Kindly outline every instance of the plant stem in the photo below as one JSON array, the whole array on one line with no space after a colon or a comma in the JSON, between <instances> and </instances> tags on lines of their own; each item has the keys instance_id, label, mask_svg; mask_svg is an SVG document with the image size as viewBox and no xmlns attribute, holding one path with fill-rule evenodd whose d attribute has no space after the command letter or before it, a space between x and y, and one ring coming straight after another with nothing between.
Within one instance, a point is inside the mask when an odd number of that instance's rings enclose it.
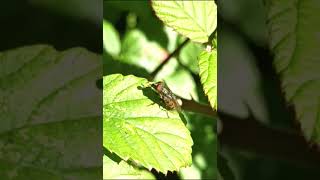
<instances>
[{"instance_id":1,"label":"plant stem","mask_svg":"<svg viewBox=\"0 0 320 180\"><path fill-rule=\"evenodd\" d=\"M211 106L203 104L198 103L193 100L189 100L181 98L182 102L182 109L188 111L199 113L214 117L217 117L217 113L211 107Z\"/></svg>"},{"instance_id":2,"label":"plant stem","mask_svg":"<svg viewBox=\"0 0 320 180\"><path fill-rule=\"evenodd\" d=\"M154 79L154 78L167 62L169 62L170 59L175 56L178 55L181 50L181 49L191 40L187 39L182 43L171 53L165 58L162 62L151 74L151 78L150 80Z\"/></svg>"},{"instance_id":3,"label":"plant stem","mask_svg":"<svg viewBox=\"0 0 320 180\"><path fill-rule=\"evenodd\" d=\"M218 111L218 115L221 120L223 125L223 129L218 138L220 144L229 146L235 149L239 149L259 154L265 157L271 157L293 163L298 166L311 167L320 167L320 152L316 147L312 147L298 131L292 131L290 132L271 128L263 124L251 116L245 119L241 119L237 117L224 113Z\"/></svg>"},{"instance_id":4,"label":"plant stem","mask_svg":"<svg viewBox=\"0 0 320 180\"><path fill-rule=\"evenodd\" d=\"M218 139L221 145L230 147L244 151L253 152L265 156L287 161L295 164L299 166L312 167L320 166L320 152L318 148L308 143L299 131L292 131L290 132L269 127L260 122L252 116L244 119L219 111L218 113L215 111L208 105L201 104L191 100L182 99L183 104L182 109L215 117L219 117L222 123L222 130L219 134Z\"/></svg>"}]
</instances>

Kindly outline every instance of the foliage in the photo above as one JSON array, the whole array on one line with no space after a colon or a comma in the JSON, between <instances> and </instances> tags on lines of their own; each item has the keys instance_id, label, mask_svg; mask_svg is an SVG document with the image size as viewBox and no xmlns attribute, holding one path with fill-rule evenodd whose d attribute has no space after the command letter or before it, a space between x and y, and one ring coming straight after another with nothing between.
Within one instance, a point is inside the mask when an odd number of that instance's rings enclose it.
<instances>
[{"instance_id":1,"label":"foliage","mask_svg":"<svg viewBox=\"0 0 320 180\"><path fill-rule=\"evenodd\" d=\"M318 12L320 8L317 1L307 1L299 3L278 2L273 1L268 3L268 16L269 22L268 26L271 38L270 47L275 54L274 60L276 69L279 74L281 74L282 86L285 92L286 98L288 102L294 104L296 111L297 120L300 121L302 130L308 141L320 144L320 118L319 114L320 110L320 90L320 81L319 66L317 65L319 52L317 45L320 40L314 37L319 36L319 24L315 14L307 12ZM279 31L275 29L281 29Z\"/></svg>"},{"instance_id":2,"label":"foliage","mask_svg":"<svg viewBox=\"0 0 320 180\"><path fill-rule=\"evenodd\" d=\"M220 24L219 34L220 54L219 74L223 100L219 101L220 114L229 113L239 122L220 120L230 127L221 126L221 133L227 132L233 123L237 125L231 133L231 140L237 135L247 135L252 125L258 124L252 135L261 135L271 142L247 136L245 141L233 143L244 149L230 148L220 141L218 154L216 129L217 125L216 117L203 114L199 107L206 107L214 115L217 109L217 9L214 1L150 1L104 1L103 40L103 76L101 80L101 57L83 48L75 48L59 51L48 45L32 45L0 52L0 178L5 179L101 179L101 162L103 162L103 179L152 179L159 178L176 179L177 174L182 179L297 179L317 179L319 163L311 164L318 157L308 154L319 155L319 149L312 148L310 144L320 146L319 93L318 53L319 31L318 15L320 8L317 0L301 1L269 1L239 0L219 2ZM30 25L30 21L19 21L18 25L11 19L4 28L8 36L2 48L19 46L24 43L32 43L45 39L59 49L64 49L80 42L90 41L89 48L99 52L100 45L96 46L97 41L83 36L82 32L73 30L89 24L96 24L95 28L85 31L97 38L99 34L90 33L100 26L99 13L95 12L98 2L82 1L87 8L73 8L80 3L74 0L66 2L33 0L19 5L36 9L46 9L51 12L34 13L19 7L16 19L33 20L36 25ZM151 83L164 80L171 90L183 100L182 109L169 109ZM10 7L15 3L10 1L2 13L4 17L14 17ZM278 154L285 155L295 156L288 162L278 159ZM278 143L284 139L291 143L287 148ZM70 38L66 44L63 38L55 39L56 34ZM15 31L5 29L14 23ZM89 90L95 92L89 96L83 96ZM103 151L101 151L101 135L103 131ZM293 127L295 119L301 128ZM314 169L302 168L305 163ZM272 59L277 74L273 74ZM45 22L39 29L37 22ZM51 18L56 12L60 17ZM303 146L301 152L293 152ZM275 157L263 157L264 153ZM50 28L51 33L42 33ZM262 126L265 131L257 132ZM242 121L248 117L250 122ZM22 31L20 27L29 27ZM248 141L252 146L246 147ZM192 102L194 106L184 102ZM103 123L99 122L103 115ZM30 33L37 35L29 37ZM298 144L293 143L298 139Z\"/></svg>"},{"instance_id":3,"label":"foliage","mask_svg":"<svg viewBox=\"0 0 320 180\"><path fill-rule=\"evenodd\" d=\"M212 107L217 108L217 54L216 50L211 50L210 48L209 52L207 51L203 51L199 56L199 64L201 81L204 87L204 92L208 95L209 99L209 101Z\"/></svg>"},{"instance_id":4,"label":"foliage","mask_svg":"<svg viewBox=\"0 0 320 180\"><path fill-rule=\"evenodd\" d=\"M198 173L197 177L216 178L216 158L210 159L209 157L216 153L216 144L214 131L215 125L215 118L209 118L206 133L190 137L190 130L202 128L205 124L191 122L197 120L202 122L205 118L194 114L190 120L186 112L168 109L155 89L150 86L152 82L163 80L176 95L183 98L197 100L200 96L203 102L208 103L204 94L198 91L197 83L192 76L199 73L200 78L206 78L203 82L205 86L204 90L208 95L211 103L216 101L216 89L210 87L217 87L216 70L203 73L204 69L198 66L198 58L209 67L216 67L216 53L205 59L200 53L208 46L213 47L209 39L216 28L216 4L212 1L204 1L200 3L193 1L152 1L151 6L145 2L126 3L114 2L104 2L104 6L115 14L121 14L121 12L128 12L124 17L124 28L115 28L111 26L121 22L111 12L104 15L104 62L103 95L103 146L114 155L120 156L121 163L130 162L126 166L129 170L141 168L150 170L154 169L165 174L169 171L173 172L181 170L180 177L185 178L196 177L188 172ZM180 49L153 77L153 73L170 53L179 48L186 38L190 38L190 42ZM152 14L153 10L166 27L156 27L150 26L150 22L161 22ZM136 67L136 71L128 73L125 66ZM210 138L201 144L199 139L203 135ZM167 41L157 39L158 34L164 34ZM206 146L210 148L207 153L201 152L200 148ZM116 70L110 62L120 64ZM141 76L138 69L142 69L146 73ZM196 154L192 153L191 147L197 149ZM150 31L159 31L151 36ZM195 163L189 168L193 158ZM182 21L180 15L184 17Z\"/></svg>"},{"instance_id":5,"label":"foliage","mask_svg":"<svg viewBox=\"0 0 320 180\"><path fill-rule=\"evenodd\" d=\"M219 88L221 89L219 97L219 110L232 114L239 123L233 123L233 129L223 126L231 135L243 137L242 141L238 139L240 149L234 148L238 142L223 142L227 139L220 138L223 145L218 148L223 157L218 160L221 179L235 179L239 180L258 179L316 179L320 176L318 171L319 163L319 92L318 53L318 38L319 26L316 18L319 12L319 3L315 1L278 1L274 0L256 1L251 0L245 1L240 0L219 4L220 21L219 28L219 64ZM269 130L263 133L252 127L256 123ZM224 146L224 143L232 146L232 148ZM246 73L250 71L255 73ZM240 121L244 119L249 121Z\"/></svg>"},{"instance_id":6,"label":"foliage","mask_svg":"<svg viewBox=\"0 0 320 180\"><path fill-rule=\"evenodd\" d=\"M103 158L103 179L149 179L151 180L154 179L154 176L150 173L149 172L144 170L140 170L131 166L127 163L125 161L121 161L119 164L108 157L109 156L104 155Z\"/></svg>"},{"instance_id":7,"label":"foliage","mask_svg":"<svg viewBox=\"0 0 320 180\"><path fill-rule=\"evenodd\" d=\"M151 88L144 88L147 84L147 80L141 78L137 78L133 76L124 76L117 74L105 76L103 80L103 125L104 129L103 138L103 145L110 151L115 153L125 160L129 159L149 169L153 168L161 172L174 171L191 164L191 146L193 143L189 132L185 126L179 115L176 111L171 112L166 110L161 106L150 99L157 99L157 94L152 92Z\"/></svg>"},{"instance_id":8,"label":"foliage","mask_svg":"<svg viewBox=\"0 0 320 180\"><path fill-rule=\"evenodd\" d=\"M208 42L210 36L216 28L217 24L217 8L214 1L156 1L152 1L152 6L155 11L156 15L167 25L171 27L183 35L191 39L192 41L197 42L204 43Z\"/></svg>"},{"instance_id":9,"label":"foliage","mask_svg":"<svg viewBox=\"0 0 320 180\"><path fill-rule=\"evenodd\" d=\"M0 178L5 179L46 179L94 179L99 178L101 165L98 160L102 155L96 152L100 148L99 143L101 127L100 123L101 113L100 106L96 104L101 98L99 90L94 83L101 74L101 62L99 56L82 48L75 48L60 52L48 45L34 45L18 48L0 53L0 87L1 91L0 102L0 117L1 121L0 134ZM83 91L91 90L95 92L91 97L83 98ZM73 107L73 114L68 110Z\"/></svg>"}]
</instances>

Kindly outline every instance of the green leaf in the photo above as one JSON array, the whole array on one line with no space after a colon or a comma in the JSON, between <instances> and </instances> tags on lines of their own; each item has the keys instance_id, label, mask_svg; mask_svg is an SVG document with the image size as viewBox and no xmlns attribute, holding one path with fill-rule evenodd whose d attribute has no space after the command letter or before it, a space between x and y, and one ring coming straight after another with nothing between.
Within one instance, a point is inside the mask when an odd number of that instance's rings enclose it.
<instances>
[{"instance_id":1,"label":"green leaf","mask_svg":"<svg viewBox=\"0 0 320 180\"><path fill-rule=\"evenodd\" d=\"M301 124L302 130L307 140L320 144L320 77L319 68L320 70L319 60L320 52L318 47L319 43L319 30L320 26L318 17L320 10L319 1L314 0L308 1L278 1L274 0L268 3L268 15L269 25L268 23L270 38L271 36L270 46L275 55L274 57L274 61L277 72L281 75L282 85L288 103L295 105L296 117Z\"/></svg>"},{"instance_id":2,"label":"green leaf","mask_svg":"<svg viewBox=\"0 0 320 180\"><path fill-rule=\"evenodd\" d=\"M124 17L126 14L126 23L122 19L122 24L126 24L127 29L136 28L140 29L145 34L148 39L153 42L157 42L162 47L166 49L171 37L168 37L166 32L164 31L163 24L154 14L150 5L150 1L104 1L103 5L104 18L109 20L114 23L118 22L120 17ZM137 21L136 20L133 24L130 17L135 17Z\"/></svg>"},{"instance_id":3,"label":"green leaf","mask_svg":"<svg viewBox=\"0 0 320 180\"><path fill-rule=\"evenodd\" d=\"M196 84L190 72L180 66L179 65L176 59L171 59L161 70L156 76L155 79L156 81L164 80L168 86L172 91L172 92L180 97L187 99L192 99L198 100L197 89Z\"/></svg>"},{"instance_id":4,"label":"green leaf","mask_svg":"<svg viewBox=\"0 0 320 180\"><path fill-rule=\"evenodd\" d=\"M203 51L199 56L199 65L201 82L203 85L204 91L208 97L211 105L214 109L217 109L217 51L213 50L209 52L207 51Z\"/></svg>"},{"instance_id":5,"label":"green leaf","mask_svg":"<svg viewBox=\"0 0 320 180\"><path fill-rule=\"evenodd\" d=\"M160 1L152 0L152 6L156 14L167 26L171 27L183 35L189 38L193 41L201 43L206 43L209 37L213 32L216 28L217 24L217 8L214 1L176 1L178 0L172 1Z\"/></svg>"},{"instance_id":6,"label":"green leaf","mask_svg":"<svg viewBox=\"0 0 320 180\"><path fill-rule=\"evenodd\" d=\"M109 53L109 54L113 56L117 56L120 52L121 47L119 35L117 31L113 26L111 23L106 20L103 20L103 44L105 51Z\"/></svg>"},{"instance_id":7,"label":"green leaf","mask_svg":"<svg viewBox=\"0 0 320 180\"><path fill-rule=\"evenodd\" d=\"M184 124L178 112L167 110L159 104L158 94L149 87L146 79L130 76L114 75L104 76L103 83L103 145L110 151L115 153L120 157L125 160L129 159L149 169L153 168L160 172L167 173L167 171L174 171L191 164L191 154L193 142L191 138L190 133Z\"/></svg>"},{"instance_id":8,"label":"green leaf","mask_svg":"<svg viewBox=\"0 0 320 180\"><path fill-rule=\"evenodd\" d=\"M101 149L100 145L101 135L101 111L97 103L101 98L101 91L97 88L95 83L101 76L101 57L81 48L75 48L60 52L47 45L35 45L2 52L0 54L0 118L1 122L0 131L0 178L5 179L32 179L36 180L49 179L94 179L100 177L101 154L97 153L97 149ZM84 97L83 92L92 91L96 93L89 97Z\"/></svg>"},{"instance_id":9,"label":"green leaf","mask_svg":"<svg viewBox=\"0 0 320 180\"><path fill-rule=\"evenodd\" d=\"M150 172L136 168L135 168L124 161L121 161L119 164L110 159L108 156L103 156L103 179L107 180L112 179L146 179L151 180L156 178L150 173Z\"/></svg>"},{"instance_id":10,"label":"green leaf","mask_svg":"<svg viewBox=\"0 0 320 180\"><path fill-rule=\"evenodd\" d=\"M119 60L123 62L125 62L132 65L136 65L143 68L149 72L152 72L158 65L167 55L167 54L164 49L161 48L157 43L149 41L148 40L143 32L137 29L134 29L127 32L126 33L123 39L122 44L121 52L119 56Z\"/></svg>"},{"instance_id":11,"label":"green leaf","mask_svg":"<svg viewBox=\"0 0 320 180\"><path fill-rule=\"evenodd\" d=\"M118 61L122 62L127 63L125 71L122 71L120 74L127 75L129 70L132 70L134 65L142 68L144 68L132 73L131 74L138 76L140 72L140 77L148 77L146 76L141 76L144 69L150 72L154 71L155 69L168 55L160 46L153 42L147 40L147 39L143 32L137 29L133 29L126 33L122 42L122 47L120 55ZM175 94L187 99L191 99L191 94L194 99L197 99L196 86L192 77L190 73L186 70L180 67L176 60L177 59L171 59L169 63L165 65L155 78L155 80L164 80ZM189 52L183 51L183 56L184 62L188 57L191 62L191 58L187 56L197 52L195 51ZM188 49L192 50L201 47L193 44ZM110 73L117 66L111 65ZM198 64L197 63L194 58L194 63ZM128 65L131 65L130 69ZM186 48L189 46L187 44Z\"/></svg>"},{"instance_id":12,"label":"green leaf","mask_svg":"<svg viewBox=\"0 0 320 180\"><path fill-rule=\"evenodd\" d=\"M218 150L217 141L217 135L215 134L217 122L215 118L196 113L186 112L185 114L188 124L188 128L191 132L194 143L193 152L192 154L193 162L191 167L184 168L180 170L179 174L181 179L217 179L217 148Z\"/></svg>"},{"instance_id":13,"label":"green leaf","mask_svg":"<svg viewBox=\"0 0 320 180\"><path fill-rule=\"evenodd\" d=\"M179 56L180 60L183 65L188 67L193 73L197 74L199 73L199 69L197 61L197 57L201 52L203 48L202 49L201 45L194 43L190 42L192 43L189 43L183 48L179 54Z\"/></svg>"}]
</instances>

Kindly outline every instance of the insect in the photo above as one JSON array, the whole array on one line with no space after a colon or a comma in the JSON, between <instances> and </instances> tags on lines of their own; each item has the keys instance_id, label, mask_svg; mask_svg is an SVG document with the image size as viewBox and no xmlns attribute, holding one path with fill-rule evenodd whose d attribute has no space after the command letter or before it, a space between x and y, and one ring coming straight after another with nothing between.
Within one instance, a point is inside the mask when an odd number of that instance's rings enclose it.
<instances>
[{"instance_id":1,"label":"insect","mask_svg":"<svg viewBox=\"0 0 320 180\"><path fill-rule=\"evenodd\" d=\"M160 97L163 101L168 109L172 110L174 109L180 111L181 109L181 103L179 103L179 100L182 101L179 99L177 98L163 81L161 81L151 84L151 88L152 87L156 90Z\"/></svg>"}]
</instances>

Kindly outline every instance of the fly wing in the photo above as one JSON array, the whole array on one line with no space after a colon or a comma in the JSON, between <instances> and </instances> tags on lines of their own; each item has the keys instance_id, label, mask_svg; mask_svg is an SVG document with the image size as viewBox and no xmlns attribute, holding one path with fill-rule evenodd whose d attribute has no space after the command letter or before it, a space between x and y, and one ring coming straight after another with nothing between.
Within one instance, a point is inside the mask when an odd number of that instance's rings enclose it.
<instances>
[{"instance_id":1,"label":"fly wing","mask_svg":"<svg viewBox=\"0 0 320 180\"><path fill-rule=\"evenodd\" d=\"M180 105L178 101L178 99L169 88L165 82L164 81L160 81L160 82L154 84L153 87L159 93L160 97L164 102L169 109L174 109L180 111L181 111L181 109Z\"/></svg>"},{"instance_id":2,"label":"fly wing","mask_svg":"<svg viewBox=\"0 0 320 180\"><path fill-rule=\"evenodd\" d=\"M174 105L174 109L179 110L177 111L181 111L181 107L178 101L177 95L176 97L174 94L169 88L165 82L164 84L165 88L163 88L167 91L166 94L171 100Z\"/></svg>"}]
</instances>

